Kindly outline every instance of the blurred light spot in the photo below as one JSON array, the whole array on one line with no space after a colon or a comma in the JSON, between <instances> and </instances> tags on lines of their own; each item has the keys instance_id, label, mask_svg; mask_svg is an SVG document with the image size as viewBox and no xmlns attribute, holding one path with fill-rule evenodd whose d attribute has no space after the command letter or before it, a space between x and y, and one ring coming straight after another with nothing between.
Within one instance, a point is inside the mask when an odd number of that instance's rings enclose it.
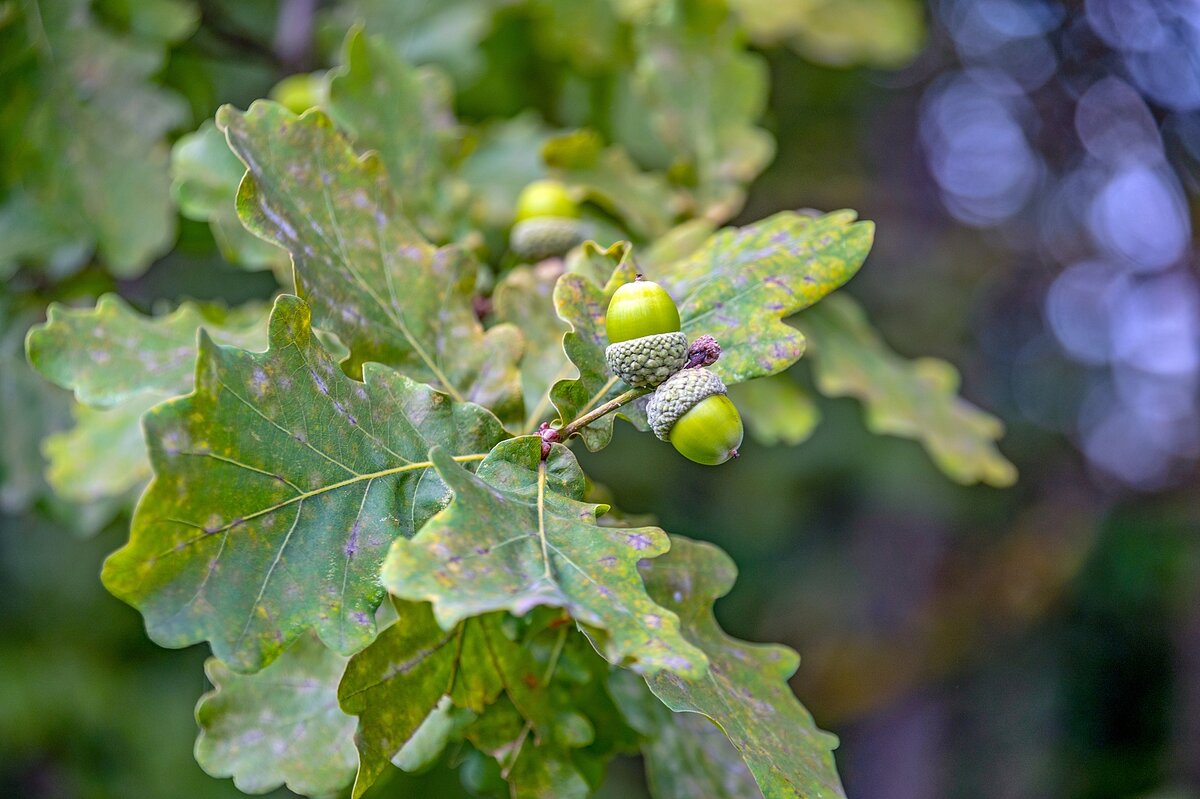
<instances>
[{"instance_id":1,"label":"blurred light spot","mask_svg":"<svg viewBox=\"0 0 1200 799\"><path fill-rule=\"evenodd\" d=\"M943 200L953 215L969 224L985 226L1005 220L1022 209L1039 181L1041 166L1008 102L987 90L991 81L1004 88L1011 85L1010 79L992 72L976 71L969 75L959 74L928 93L922 116L922 138L930 168L942 191Z\"/></svg>"},{"instance_id":2,"label":"blurred light spot","mask_svg":"<svg viewBox=\"0 0 1200 799\"><path fill-rule=\"evenodd\" d=\"M1149 51L1158 48L1166 38L1167 32L1154 3L1147 0L1087 0L1085 7L1089 23L1098 36L1115 49L1128 51L1135 50Z\"/></svg>"},{"instance_id":3,"label":"blurred light spot","mask_svg":"<svg viewBox=\"0 0 1200 799\"><path fill-rule=\"evenodd\" d=\"M1130 291L1119 298L1114 314L1112 334L1114 359L1146 371L1191 378L1200 366L1200 305L1193 280L1186 274L1171 274L1136 283Z\"/></svg>"},{"instance_id":4,"label":"blurred light spot","mask_svg":"<svg viewBox=\"0 0 1200 799\"><path fill-rule=\"evenodd\" d=\"M1107 77L1095 82L1077 102L1075 117L1075 127L1082 143L1091 155L1108 164L1136 161L1154 161L1162 158L1162 141L1155 120L1139 93L1123 81L1115 77Z\"/></svg>"},{"instance_id":5,"label":"blurred light spot","mask_svg":"<svg viewBox=\"0 0 1200 799\"><path fill-rule=\"evenodd\" d=\"M1092 204L1088 222L1092 235L1100 246L1141 270L1158 270L1177 262L1186 250L1190 234L1190 226L1183 198L1174 175L1165 169L1136 164L1114 173Z\"/></svg>"},{"instance_id":6,"label":"blurred light spot","mask_svg":"<svg viewBox=\"0 0 1200 799\"><path fill-rule=\"evenodd\" d=\"M1110 334L1113 310L1119 296L1129 290L1129 278L1109 265L1097 262L1084 262L1070 267L1060 274L1051 287L1046 297L1046 315L1049 326L1064 349L1073 357L1081 362L1096 365L1107 364L1112 356L1113 343Z\"/></svg>"}]
</instances>

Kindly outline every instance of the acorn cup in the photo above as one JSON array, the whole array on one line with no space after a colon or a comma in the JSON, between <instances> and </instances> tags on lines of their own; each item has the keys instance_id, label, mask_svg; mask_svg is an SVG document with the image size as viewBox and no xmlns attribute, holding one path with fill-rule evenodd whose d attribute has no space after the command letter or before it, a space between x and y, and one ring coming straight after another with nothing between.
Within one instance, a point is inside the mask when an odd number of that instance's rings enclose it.
<instances>
[{"instance_id":1,"label":"acorn cup","mask_svg":"<svg viewBox=\"0 0 1200 799\"><path fill-rule=\"evenodd\" d=\"M611 371L634 388L651 388L657 386L682 368L686 361L688 346L686 335L682 333L679 314L674 302L662 286L652 281L643 280L639 274L637 279L618 288L609 304L605 324L610 345L606 348L606 359Z\"/></svg>"},{"instance_id":2,"label":"acorn cup","mask_svg":"<svg viewBox=\"0 0 1200 799\"><path fill-rule=\"evenodd\" d=\"M516 221L510 233L510 248L520 257L535 261L564 254L583 240L583 229L578 205L561 182L550 180L541 180L528 184L518 197L516 208Z\"/></svg>"},{"instance_id":3,"label":"acorn cup","mask_svg":"<svg viewBox=\"0 0 1200 799\"><path fill-rule=\"evenodd\" d=\"M718 465L738 456L744 433L741 417L736 407L728 397L725 384L715 373L703 368L687 368L678 372L656 389L646 407L649 424L655 435L661 440L668 441L686 458L704 465Z\"/></svg>"}]
</instances>

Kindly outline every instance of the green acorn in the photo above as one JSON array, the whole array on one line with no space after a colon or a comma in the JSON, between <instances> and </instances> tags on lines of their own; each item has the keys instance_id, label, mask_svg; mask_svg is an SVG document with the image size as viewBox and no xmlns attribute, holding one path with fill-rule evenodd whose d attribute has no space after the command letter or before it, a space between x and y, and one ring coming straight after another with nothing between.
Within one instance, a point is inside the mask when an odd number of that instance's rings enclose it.
<instances>
[{"instance_id":1,"label":"green acorn","mask_svg":"<svg viewBox=\"0 0 1200 799\"><path fill-rule=\"evenodd\" d=\"M644 280L639 275L637 280L618 287L611 300L606 315L606 330L610 343L606 350L606 359L612 372L633 387L656 387L682 368L686 360L688 345L686 335L682 333L679 314L674 302L660 284Z\"/></svg>"},{"instance_id":2,"label":"green acorn","mask_svg":"<svg viewBox=\"0 0 1200 799\"><path fill-rule=\"evenodd\" d=\"M646 407L649 424L658 438L670 442L682 455L695 462L706 465L718 465L737 455L743 439L743 425L737 408L727 396L724 382L714 373L704 368L688 368L678 372L655 390Z\"/></svg>"},{"instance_id":3,"label":"green acorn","mask_svg":"<svg viewBox=\"0 0 1200 799\"><path fill-rule=\"evenodd\" d=\"M515 223L510 234L510 247L517 255L530 260L539 260L563 254L582 241L583 235L579 207L563 184L552 180L540 180L529 184L522 191L517 200Z\"/></svg>"}]
</instances>

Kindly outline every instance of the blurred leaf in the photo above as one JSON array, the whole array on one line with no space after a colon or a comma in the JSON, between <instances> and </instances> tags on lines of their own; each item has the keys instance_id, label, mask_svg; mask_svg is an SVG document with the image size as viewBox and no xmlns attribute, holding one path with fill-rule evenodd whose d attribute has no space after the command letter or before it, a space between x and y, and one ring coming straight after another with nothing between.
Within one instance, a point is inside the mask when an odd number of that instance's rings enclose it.
<instances>
[{"instance_id":1,"label":"blurred leaf","mask_svg":"<svg viewBox=\"0 0 1200 799\"><path fill-rule=\"evenodd\" d=\"M802 796L816 799L845 796L831 755L837 738L816 728L810 713L796 699L787 683L800 661L794 651L778 645L752 644L729 637L721 630L712 613L712 602L731 590L737 570L728 556L712 545L672 535L669 554L642 565L648 591L658 601L678 612L685 636L709 655L710 672L693 681L667 671L645 678L652 691L671 711L702 713L721 728L740 753L766 799Z\"/></svg>"},{"instance_id":2,"label":"blurred leaf","mask_svg":"<svg viewBox=\"0 0 1200 799\"><path fill-rule=\"evenodd\" d=\"M686 712L673 713L649 691L644 681L627 672L615 671L610 682L621 710L642 736L641 749L651 794L657 799L692 799L699 796L708 799L753 799L762 795L747 767L720 728L702 714Z\"/></svg>"},{"instance_id":3,"label":"blurred leaf","mask_svg":"<svg viewBox=\"0 0 1200 799\"><path fill-rule=\"evenodd\" d=\"M767 65L760 55L745 51L731 25L710 32L693 25L639 25L634 34L638 54L627 101L620 110L623 115L643 118L674 159L670 170L685 177L684 183L693 188L696 206L693 214L720 223L734 216L743 205L745 188L767 165L774 154L774 141L768 132L756 126L766 107L768 83ZM617 138L632 149L639 137L636 127L626 127Z\"/></svg>"},{"instance_id":4,"label":"blurred leaf","mask_svg":"<svg viewBox=\"0 0 1200 799\"><path fill-rule=\"evenodd\" d=\"M493 295L495 316L498 321L514 324L521 328L526 344L520 364L525 407L527 411L523 432L533 432L549 408L548 391L555 381L569 373L570 365L563 350L563 337L568 328L553 312L553 292L557 281L562 272L562 262L556 259L548 259L535 266L519 266L507 272L498 284Z\"/></svg>"},{"instance_id":5,"label":"blurred leaf","mask_svg":"<svg viewBox=\"0 0 1200 799\"><path fill-rule=\"evenodd\" d=\"M125 494L145 483L150 476L150 468L140 422L143 414L167 396L154 392L143 392L109 408L95 408L77 403L73 409L75 425L70 429L50 435L43 441L43 450L47 461L46 480L58 496L75 503L88 503Z\"/></svg>"},{"instance_id":6,"label":"blurred leaf","mask_svg":"<svg viewBox=\"0 0 1200 799\"><path fill-rule=\"evenodd\" d=\"M605 148L601 139L594 131L581 130L549 138L542 147L542 156L551 173L568 185L577 187L589 199L621 218L628 228L647 238L658 236L667 230L680 209L670 187L660 174L641 172L619 145Z\"/></svg>"},{"instance_id":7,"label":"blurred leaf","mask_svg":"<svg viewBox=\"0 0 1200 799\"><path fill-rule=\"evenodd\" d=\"M468 737L477 748L497 760L514 796L524 799L583 799L590 794L589 785L572 761L570 749L558 741L551 739L538 739L530 734L531 727L511 701L501 701L489 707L487 712L467 730Z\"/></svg>"},{"instance_id":8,"label":"blurred leaf","mask_svg":"<svg viewBox=\"0 0 1200 799\"><path fill-rule=\"evenodd\" d=\"M367 361L378 361L402 370L408 376L437 385L457 401L472 401L492 409L505 422L520 423L522 402L518 361L522 345L519 329L505 324L483 331L472 304L476 264L458 247L435 248L423 239L402 214L379 157L370 153L361 159L321 111L311 111L298 119L275 103L259 101L245 115L225 105L216 120L250 171L239 190L238 209L243 223L259 236L280 242L292 254L298 291L311 305L316 323L334 332L351 351L353 374Z\"/></svg>"},{"instance_id":9,"label":"blurred leaf","mask_svg":"<svg viewBox=\"0 0 1200 799\"><path fill-rule=\"evenodd\" d=\"M567 62L584 73L590 73L610 66L621 53L621 31L611 0L573 0L567 3L556 0L529 0L527 4L534 23L533 29L541 52L547 58Z\"/></svg>"},{"instance_id":10,"label":"blurred leaf","mask_svg":"<svg viewBox=\"0 0 1200 799\"><path fill-rule=\"evenodd\" d=\"M439 63L461 79L472 74L480 67L479 44L492 27L492 18L501 0L441 0L435 3L415 0L345 0L336 6L331 16L338 27L344 30L356 24L386 40L404 60L414 64Z\"/></svg>"},{"instance_id":11,"label":"blurred leaf","mask_svg":"<svg viewBox=\"0 0 1200 799\"><path fill-rule=\"evenodd\" d=\"M237 217L236 198L238 188L246 169L229 148L227 141L211 120L207 120L197 131L181 137L173 147L171 155L172 192L182 215L190 219L209 222L216 242L225 260L249 269L273 269L278 273L286 273L290 268L290 261L285 250L250 233Z\"/></svg>"},{"instance_id":12,"label":"blurred leaf","mask_svg":"<svg viewBox=\"0 0 1200 799\"><path fill-rule=\"evenodd\" d=\"M849 297L839 296L803 314L797 321L812 342L815 360L814 371L818 391L830 397L855 396L865 404L867 427L875 433L896 435L920 441L941 470L960 483L982 482L999 487L1007 487L1016 481L1016 468L996 449L996 440L1004 433L1001 421L956 396L959 385L959 374L950 364L930 357L909 361L890 351L866 319L862 308Z\"/></svg>"},{"instance_id":13,"label":"blurred leaf","mask_svg":"<svg viewBox=\"0 0 1200 799\"><path fill-rule=\"evenodd\" d=\"M148 390L167 397L187 393L193 385L198 329L203 328L219 342L248 349L261 349L266 343L266 319L258 305L230 311L185 303L169 315L153 318L136 313L117 294L102 295L93 309L73 309L54 302L47 309L47 321L31 330L26 341L29 361L47 380L75 392L78 401L97 408L112 407Z\"/></svg>"},{"instance_id":14,"label":"blurred leaf","mask_svg":"<svg viewBox=\"0 0 1200 799\"><path fill-rule=\"evenodd\" d=\"M788 43L801 54L817 62L841 66L863 63L892 68L902 66L916 55L924 39L924 7L918 0L809 0L797 3L781 3L770 0L730 0L730 5L754 43L760 45Z\"/></svg>"},{"instance_id":15,"label":"blurred leaf","mask_svg":"<svg viewBox=\"0 0 1200 799\"><path fill-rule=\"evenodd\" d=\"M93 309L75 309L55 304L48 306L48 321L31 329L26 342L30 361L45 378L75 392L74 428L47 437L42 446L48 461L47 480L58 495L73 502L86 503L126 495L149 479L150 468L141 426L141 416L159 401L191 391L194 378L197 332L202 327L222 343L249 348L262 348L266 342L266 318L261 308L253 305L231 311L186 303L168 315L151 319L135 312L116 295L103 295Z\"/></svg>"},{"instance_id":16,"label":"blurred leaf","mask_svg":"<svg viewBox=\"0 0 1200 799\"><path fill-rule=\"evenodd\" d=\"M513 223L516 202L520 191L529 183L546 176L546 168L541 157L542 147L552 134L534 113L530 112L483 128L479 134L479 141L461 166L460 175L470 187L474 215L484 227L506 228Z\"/></svg>"},{"instance_id":17,"label":"blurred leaf","mask_svg":"<svg viewBox=\"0 0 1200 799\"><path fill-rule=\"evenodd\" d=\"M93 5L109 18L117 21L135 35L152 41L177 42L192 34L200 22L200 13L195 4L187 0L96 0Z\"/></svg>"},{"instance_id":18,"label":"blurred leaf","mask_svg":"<svg viewBox=\"0 0 1200 799\"><path fill-rule=\"evenodd\" d=\"M442 490L427 473L426 454L434 442L469 461L479 460L504 434L495 418L482 408L451 402L447 397L376 364L367 365L364 385L347 378L311 335L309 309L297 298L285 295L275 301L268 352L254 353L215 345L207 335L201 336L195 393L156 406L143 421L155 477L135 512L129 542L106 561L102 579L112 593L142 611L151 637L162 646L180 647L208 639L215 655L238 671L261 670L307 629L315 629L325 643L342 655L358 651L375 637L373 614L384 594L377 577L384 550L395 536L412 536L420 519L442 500Z\"/></svg>"},{"instance_id":19,"label":"blurred leaf","mask_svg":"<svg viewBox=\"0 0 1200 799\"><path fill-rule=\"evenodd\" d=\"M332 795L351 781L357 760L353 740L354 720L338 707L337 690L347 659L325 648L313 634L301 635L274 663L254 675L238 675L214 657L207 661L205 670L214 688L200 699L195 712L200 731L195 748L196 759L204 770L214 777L232 777L236 786L245 793L265 793L285 784L298 795Z\"/></svg>"},{"instance_id":20,"label":"blurred leaf","mask_svg":"<svg viewBox=\"0 0 1200 799\"><path fill-rule=\"evenodd\" d=\"M374 149L378 151L388 172L402 212L431 239L442 240L446 237L445 222L438 216L439 190L448 178L444 151L455 136L457 126L452 112L453 90L443 75L429 68L417 69L404 62L382 39L365 35L361 28L354 28L347 37L342 68L334 73L330 85L329 113L341 127L351 133L360 150Z\"/></svg>"},{"instance_id":21,"label":"blurred leaf","mask_svg":"<svg viewBox=\"0 0 1200 799\"><path fill-rule=\"evenodd\" d=\"M683 331L692 339L703 334L713 335L722 346L722 357L712 368L729 385L780 372L799 359L805 347L802 333L781 321L826 296L854 276L870 249L874 228L871 222L856 222L852 211L841 211L815 218L787 211L745 227L721 229L685 259L659 265L648 277L662 283L679 305ZM563 342L568 355L581 372L578 379L557 382L551 394L564 422L620 394L627 387L608 371L603 352L608 342L602 325L609 300L619 285L633 279L636 270L629 255L617 246L602 254L591 249L593 262L618 264L609 283L602 290L584 274L566 274L559 282L555 294L557 312L573 329ZM583 441L592 451L607 445L611 437L612 414L583 430ZM641 404L623 407L623 415L645 428Z\"/></svg>"},{"instance_id":22,"label":"blurred leaf","mask_svg":"<svg viewBox=\"0 0 1200 799\"><path fill-rule=\"evenodd\" d=\"M13 217L36 220L39 236L0 241L0 271L6 271L14 261L53 259L64 249L95 246L113 273L122 276L136 275L169 246L175 233L175 215L170 201L164 133L187 118L187 107L178 97L148 82L164 63L164 41L116 35L94 23L87 0L63 0L53 3L23 3L19 18L0 33L0 51L27 54L20 66L0 73L0 118L16 127L0 135L16 147L6 154L2 183L22 187L0 207L0 228L15 227Z\"/></svg>"},{"instance_id":23,"label":"blurred leaf","mask_svg":"<svg viewBox=\"0 0 1200 799\"><path fill-rule=\"evenodd\" d=\"M358 771L352 795L357 799L376 781L389 762L398 755L454 685L459 668L490 669L488 663L460 660L464 631L462 624L448 632L440 629L426 603L395 603L400 619L380 634L374 643L352 658L338 689L338 698L344 711L358 717L355 741L358 751ZM492 698L500 691L497 683Z\"/></svg>"},{"instance_id":24,"label":"blurred leaf","mask_svg":"<svg viewBox=\"0 0 1200 799\"><path fill-rule=\"evenodd\" d=\"M540 438L529 436L500 443L471 475L439 448L429 456L454 495L453 503L428 522L413 539L396 539L383 567L383 583L391 593L404 599L432 601L438 621L445 629L474 615L505 609L519 616L540 605L565 608L578 622L600 629L598 646L608 660L647 673L665 669L696 675L704 672L704 658L679 636L675 618L647 599L637 573L636 562L662 554L667 543L665 534L656 528L614 529L597 526L595 519L599 506L583 503L585 479L570 450L556 444L547 460L541 460Z\"/></svg>"},{"instance_id":25,"label":"blurred leaf","mask_svg":"<svg viewBox=\"0 0 1200 799\"><path fill-rule=\"evenodd\" d=\"M10 313L4 290L0 285L0 407L0 466L0 512L13 513L25 510L44 492L46 485L43 475L43 458L40 448L42 437L68 424L69 396L49 385L28 366L22 352L22 343L28 318Z\"/></svg>"},{"instance_id":26,"label":"blurred leaf","mask_svg":"<svg viewBox=\"0 0 1200 799\"><path fill-rule=\"evenodd\" d=\"M731 387L730 396L738 407L752 437L761 444L769 446L781 444L795 446L807 440L815 429L820 419L820 413L812 396L784 373L754 380Z\"/></svg>"}]
</instances>

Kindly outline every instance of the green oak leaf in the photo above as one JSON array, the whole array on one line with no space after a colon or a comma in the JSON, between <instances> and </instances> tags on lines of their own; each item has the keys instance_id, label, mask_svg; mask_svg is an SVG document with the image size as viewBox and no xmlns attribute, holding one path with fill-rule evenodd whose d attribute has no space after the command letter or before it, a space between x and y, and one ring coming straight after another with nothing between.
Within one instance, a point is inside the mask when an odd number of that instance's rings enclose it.
<instances>
[{"instance_id":1,"label":"green oak leaf","mask_svg":"<svg viewBox=\"0 0 1200 799\"><path fill-rule=\"evenodd\" d=\"M868 323L861 307L849 297L839 296L799 316L798 323L813 344L815 384L820 392L831 397L855 396L865 404L867 426L874 432L919 440L942 471L959 483L983 482L1001 488L1015 483L1017 470L998 450L995 443L1004 431L1000 420L958 397L959 375L949 363L929 357L910 361L892 352Z\"/></svg>"},{"instance_id":2,"label":"green oak leaf","mask_svg":"<svg viewBox=\"0 0 1200 799\"><path fill-rule=\"evenodd\" d=\"M87 0L60 0L56 2L8 4L16 17L0 30L0 49L10 60L0 77L0 118L19 121L6 137L4 179L17 190L0 205L0 229L6 230L32 220L37 236L0 237L0 272L7 271L12 263L49 260L52 268L64 257L78 265L93 248L116 275L135 276L171 245L175 232L175 215L169 196L165 134L187 118L187 106L178 96L149 82L165 63L166 41L147 36L120 35L98 23Z\"/></svg>"},{"instance_id":3,"label":"green oak leaf","mask_svg":"<svg viewBox=\"0 0 1200 799\"><path fill-rule=\"evenodd\" d=\"M454 494L454 501L426 524L414 538L394 541L383 568L383 583L392 594L405 599L432 602L439 623L447 630L464 618L505 609L519 616L540 605L564 608L580 623L596 629L597 646L608 660L647 674L663 669L691 675L702 674L706 663L697 649L680 637L676 618L647 598L635 568L638 560L659 556L667 546L666 534L656 528L613 529L596 525L597 506L583 502L586 480L571 452L559 444L542 461L540 437L528 436L499 443L472 475L439 447L429 454L439 473Z\"/></svg>"},{"instance_id":4,"label":"green oak leaf","mask_svg":"<svg viewBox=\"0 0 1200 799\"><path fill-rule=\"evenodd\" d=\"M398 621L383 631L371 645L352 658L338 689L338 699L344 712L359 717L355 739L359 765L352 796L357 799L376 781L389 762L396 758L438 706L443 697L455 690L460 669L484 673L481 679L488 684L476 709L480 711L497 696L502 686L488 674L492 668L485 658L480 658L481 646L475 643L487 621L472 619L447 631L439 627L428 604L397 602Z\"/></svg>"},{"instance_id":5,"label":"green oak leaf","mask_svg":"<svg viewBox=\"0 0 1200 799\"><path fill-rule=\"evenodd\" d=\"M664 285L679 307L683 330L691 340L706 333L715 337L722 347L721 359L711 367L728 386L781 372L800 358L804 351L804 336L782 320L816 303L850 279L859 269L871 246L874 228L871 222L856 222L853 211L840 211L816 218L787 211L748 226L722 229L681 260L659 264L648 277ZM603 355L607 342L602 326L609 298L619 285L631 279L636 271L630 255L612 247L607 254L618 265L604 290L582 275L565 274L556 290L556 308L561 318L573 327L563 344L580 373L579 379L559 381L551 394L562 419L567 421L623 392L627 387L609 372ZM611 415L587 427L582 437L588 449L600 449L611 439ZM640 427L645 427L641 404L626 406L622 414Z\"/></svg>"},{"instance_id":6,"label":"green oak leaf","mask_svg":"<svg viewBox=\"0 0 1200 799\"><path fill-rule=\"evenodd\" d=\"M375 636L374 612L384 595L377 576L382 557L392 538L408 536L444 497L425 457L434 441L446 449L445 460L478 461L505 433L495 418L482 407L460 403L375 363L366 365L363 384L346 377L311 333L309 308L297 297L278 297L270 322L270 348L262 354L216 345L205 333L201 336L194 393L159 405L145 416L144 424L155 476L135 510L129 542L106 560L102 578L111 593L142 611L150 636L162 646L180 647L208 639L216 656L238 671L261 670L307 629L314 629L331 649L347 656L367 645Z\"/></svg>"},{"instance_id":7,"label":"green oak leaf","mask_svg":"<svg viewBox=\"0 0 1200 799\"><path fill-rule=\"evenodd\" d=\"M109 408L98 408L77 404L73 407L74 426L67 430L53 433L43 440L43 452L47 461L46 480L58 496L75 503L86 503L123 495L144 484L150 477L150 466L141 427L141 415L167 397L155 392L143 392Z\"/></svg>"},{"instance_id":8,"label":"green oak leaf","mask_svg":"<svg viewBox=\"0 0 1200 799\"><path fill-rule=\"evenodd\" d=\"M506 120L490 123L478 132L478 142L462 163L459 174L469 187L471 199L471 214L480 227L491 229L507 229L513 222L516 202L521 190L529 183L546 176L546 168L541 157L541 149L551 134L536 113L528 112Z\"/></svg>"},{"instance_id":9,"label":"green oak leaf","mask_svg":"<svg viewBox=\"0 0 1200 799\"><path fill-rule=\"evenodd\" d=\"M924 40L924 6L917 0L819 0L802 3L779 3L772 0L731 0L730 5L754 43L764 47L787 42L799 53L814 61L839 66L861 63L893 68L901 67L915 56Z\"/></svg>"},{"instance_id":10,"label":"green oak leaf","mask_svg":"<svg viewBox=\"0 0 1200 799\"><path fill-rule=\"evenodd\" d=\"M277 103L258 101L244 114L227 105L218 112L217 123L249 170L238 194L238 212L247 229L280 244L292 254L298 293L311 304L317 325L336 333L352 354L351 373L357 373L365 361L377 361L400 369L410 377L435 384L457 401L472 401L491 409L506 422L519 423L521 415L520 377L516 364L523 346L519 329L503 324L484 331L475 314L472 301L477 264L458 247L437 248L426 242L400 211L400 204L377 153L360 158L323 112L314 109L297 118Z\"/></svg>"},{"instance_id":11,"label":"green oak leaf","mask_svg":"<svg viewBox=\"0 0 1200 799\"><path fill-rule=\"evenodd\" d=\"M196 760L207 773L217 778L232 777L238 789L247 793L266 793L285 784L294 793L313 796L334 794L351 781L357 761L353 739L354 719L339 709L337 691L347 658L329 650L312 634L301 636L275 662L254 675L237 674L216 658L209 658L204 668L214 689L200 699L195 712L200 731L195 747Z\"/></svg>"},{"instance_id":12,"label":"green oak leaf","mask_svg":"<svg viewBox=\"0 0 1200 799\"><path fill-rule=\"evenodd\" d=\"M526 344L520 364L526 414L523 432L533 432L544 418L550 404L548 393L555 381L566 376L571 368L563 349L563 337L569 328L552 312L555 286L562 273L562 262L558 259L548 259L534 266L522 265L509 270L498 283L493 294L494 312L497 321L520 325Z\"/></svg>"},{"instance_id":13,"label":"green oak leaf","mask_svg":"<svg viewBox=\"0 0 1200 799\"><path fill-rule=\"evenodd\" d=\"M712 613L712 602L731 589L737 572L732 560L715 546L672 535L670 553L658 559L642 563L647 589L655 600L679 613L684 635L707 654L710 662L709 672L695 680L665 671L645 678L652 692L672 711L704 714L719 726L741 754L765 799L845 797L831 753L837 738L818 729L808 711L798 702L787 682L798 666L799 658L791 649L776 645L752 644L732 638L721 630Z\"/></svg>"},{"instance_id":14,"label":"green oak leaf","mask_svg":"<svg viewBox=\"0 0 1200 799\"><path fill-rule=\"evenodd\" d=\"M614 671L610 679L610 688L626 718L642 737L640 745L651 795L656 799L691 799L696 796L711 799L753 799L762 796L748 768L721 729L706 717L697 713L673 713L649 691L644 681L627 671Z\"/></svg>"},{"instance_id":15,"label":"green oak leaf","mask_svg":"<svg viewBox=\"0 0 1200 799\"><path fill-rule=\"evenodd\" d=\"M525 799L585 799L591 792L588 782L573 761L571 748L554 739L537 739L531 732L531 725L512 701L503 700L489 707L482 717L467 730L467 737L478 749L494 758L501 766L501 774L508 783L513 796Z\"/></svg>"},{"instance_id":16,"label":"green oak leaf","mask_svg":"<svg viewBox=\"0 0 1200 799\"><path fill-rule=\"evenodd\" d=\"M70 396L48 384L28 365L22 354L22 343L27 326L32 320L10 307L9 297L4 286L0 284L0 411L0 474L0 512L14 514L25 510L47 491L40 446L44 436L63 427L69 420Z\"/></svg>"},{"instance_id":17,"label":"green oak leaf","mask_svg":"<svg viewBox=\"0 0 1200 799\"><path fill-rule=\"evenodd\" d=\"M804 442L810 437L820 420L820 412L812 395L785 373L781 373L731 386L730 397L739 409L748 431L757 442L768 446L780 444L794 446Z\"/></svg>"},{"instance_id":18,"label":"green oak leaf","mask_svg":"<svg viewBox=\"0 0 1200 799\"><path fill-rule=\"evenodd\" d=\"M266 344L266 315L255 305L230 311L186 303L168 315L153 318L140 315L115 295L103 295L93 309L75 309L51 303L46 322L30 330L26 343L30 363L51 382L75 391L74 427L48 436L42 446L48 462L46 479L57 494L65 499L81 503L129 495L150 477L150 468L140 418L151 407L167 398L187 393L192 388L198 329L202 327L222 343L257 349Z\"/></svg>"},{"instance_id":19,"label":"green oak leaf","mask_svg":"<svg viewBox=\"0 0 1200 799\"><path fill-rule=\"evenodd\" d=\"M495 12L501 0L445 0L435 3L387 0L345 0L334 6L330 14L335 27L345 30L359 24L384 40L407 61L414 64L438 63L460 78L469 77L477 71L482 61L479 45L491 29Z\"/></svg>"},{"instance_id":20,"label":"green oak leaf","mask_svg":"<svg viewBox=\"0 0 1200 799\"><path fill-rule=\"evenodd\" d=\"M671 188L664 178L655 173L644 173L635 165L623 148L616 146L605 148L601 137L592 130L580 130L551 138L542 145L542 156L552 175L569 185L577 188L585 197L618 216L629 229L645 238L653 238L666 232L681 208Z\"/></svg>"},{"instance_id":21,"label":"green oak leaf","mask_svg":"<svg viewBox=\"0 0 1200 799\"><path fill-rule=\"evenodd\" d=\"M272 269L279 275L286 276L291 264L285 250L250 233L242 224L237 214L236 203L237 190L246 168L231 151L224 136L210 119L194 132L181 137L171 151L172 193L182 215L193 220L208 222L221 254L229 262L247 269Z\"/></svg>"},{"instance_id":22,"label":"green oak leaf","mask_svg":"<svg viewBox=\"0 0 1200 799\"><path fill-rule=\"evenodd\" d=\"M265 317L257 305L231 311L185 303L173 312L162 317L146 317L133 310L116 294L101 296L94 308L75 309L53 302L47 310L47 322L30 330L25 344L30 363L49 381L73 391L79 402L97 408L113 407L144 392L154 392L166 397L185 393L192 388L195 366L197 329L203 328L222 343L255 350L266 344Z\"/></svg>"},{"instance_id":23,"label":"green oak leaf","mask_svg":"<svg viewBox=\"0 0 1200 799\"><path fill-rule=\"evenodd\" d=\"M374 149L380 154L398 198L401 212L433 240L445 240L447 232L438 207L447 175L446 151L456 136L456 123L452 110L453 91L444 75L430 67L414 68L400 58L392 47L379 38L367 36L358 26L349 32L344 46L343 67L333 73L329 90L329 112L340 127L350 133L360 149Z\"/></svg>"},{"instance_id":24,"label":"green oak leaf","mask_svg":"<svg viewBox=\"0 0 1200 799\"><path fill-rule=\"evenodd\" d=\"M706 32L703 23L689 25L643 25L636 28L637 61L628 86L616 106L618 138L636 154L647 125L672 159L671 172L690 188L695 200L690 215L720 223L734 216L742 208L746 187L766 166L774 155L774 141L768 132L754 125L765 111L768 94L767 62L760 55L747 51L734 27L725 25Z\"/></svg>"}]
</instances>

